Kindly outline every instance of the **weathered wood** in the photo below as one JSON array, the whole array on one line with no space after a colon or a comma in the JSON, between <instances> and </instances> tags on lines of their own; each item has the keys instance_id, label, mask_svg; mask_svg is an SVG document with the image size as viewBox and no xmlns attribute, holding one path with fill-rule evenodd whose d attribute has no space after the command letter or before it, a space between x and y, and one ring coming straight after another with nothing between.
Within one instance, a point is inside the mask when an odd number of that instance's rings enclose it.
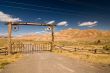
<instances>
[{"instance_id":1,"label":"weathered wood","mask_svg":"<svg viewBox=\"0 0 110 73\"><path fill-rule=\"evenodd\" d=\"M22 40L21 43L18 44L19 41L16 42L15 40L13 45L12 43L12 51L13 49L12 53L31 53L39 51L50 51L51 45L50 47L51 43L49 42L45 42L47 43L43 42L35 43L34 44L31 42L26 43L22 43ZM21 46L22 45L24 46Z\"/></svg>"},{"instance_id":2,"label":"weathered wood","mask_svg":"<svg viewBox=\"0 0 110 73\"><path fill-rule=\"evenodd\" d=\"M52 38L51 43L51 50L49 51L52 51L54 47L54 26L51 26L51 34Z\"/></svg>"},{"instance_id":3,"label":"weathered wood","mask_svg":"<svg viewBox=\"0 0 110 73\"><path fill-rule=\"evenodd\" d=\"M12 32L12 23L10 21L8 24L8 54L11 54L11 50L12 48L11 44L11 40L12 34L11 36Z\"/></svg>"},{"instance_id":4,"label":"weathered wood","mask_svg":"<svg viewBox=\"0 0 110 73\"><path fill-rule=\"evenodd\" d=\"M7 47L0 47L0 54L2 54L7 55L8 54L7 51Z\"/></svg>"},{"instance_id":5,"label":"weathered wood","mask_svg":"<svg viewBox=\"0 0 110 73\"><path fill-rule=\"evenodd\" d=\"M13 22L12 25L24 25L37 26L56 26L54 23L54 25L42 23L29 22Z\"/></svg>"},{"instance_id":6,"label":"weathered wood","mask_svg":"<svg viewBox=\"0 0 110 73\"><path fill-rule=\"evenodd\" d=\"M8 54L11 54L12 50L11 51L12 47L11 40L12 42L11 37L12 39L11 35L12 37L12 25L26 25L39 26L47 26L51 27L51 38L52 36L51 41L51 50L50 50L51 52L54 47L54 27L57 25L53 24L47 24L37 23L29 22L31 23L25 22L8 22ZM44 46L44 44L41 44L37 45L38 49L36 50L40 49L38 50L43 50ZM33 44L27 46L28 50L32 50L33 47L31 45ZM18 51L22 51L20 47L17 48ZM47 45L48 45L48 44L47 43Z\"/></svg>"}]
</instances>

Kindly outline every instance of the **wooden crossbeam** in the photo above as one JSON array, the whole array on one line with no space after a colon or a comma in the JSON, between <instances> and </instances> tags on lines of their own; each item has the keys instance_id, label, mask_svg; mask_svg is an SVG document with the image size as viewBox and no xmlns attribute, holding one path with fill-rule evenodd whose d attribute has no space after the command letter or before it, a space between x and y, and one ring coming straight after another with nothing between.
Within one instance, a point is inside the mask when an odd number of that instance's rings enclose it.
<instances>
[{"instance_id":1,"label":"wooden crossbeam","mask_svg":"<svg viewBox=\"0 0 110 73\"><path fill-rule=\"evenodd\" d=\"M12 22L12 25L25 25L38 26L56 26L56 24L48 24L42 23L30 22Z\"/></svg>"}]
</instances>

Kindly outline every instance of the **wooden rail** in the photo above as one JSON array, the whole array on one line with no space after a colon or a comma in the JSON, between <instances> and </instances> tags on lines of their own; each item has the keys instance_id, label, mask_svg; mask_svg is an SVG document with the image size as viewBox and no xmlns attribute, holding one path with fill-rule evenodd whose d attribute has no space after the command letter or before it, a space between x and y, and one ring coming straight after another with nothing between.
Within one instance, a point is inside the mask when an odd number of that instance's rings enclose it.
<instances>
[{"instance_id":1,"label":"wooden rail","mask_svg":"<svg viewBox=\"0 0 110 73\"><path fill-rule=\"evenodd\" d=\"M0 54L3 54L7 55L8 53L7 47L0 47Z\"/></svg>"},{"instance_id":2,"label":"wooden rail","mask_svg":"<svg viewBox=\"0 0 110 73\"><path fill-rule=\"evenodd\" d=\"M60 46L55 46L55 49L59 50L60 52L64 51L73 52L84 52L96 54L110 54L110 50L98 49L85 49L73 48L68 49L64 47Z\"/></svg>"},{"instance_id":3,"label":"wooden rail","mask_svg":"<svg viewBox=\"0 0 110 73\"><path fill-rule=\"evenodd\" d=\"M51 51L51 43L49 42L47 43L25 43L19 44L21 43L17 44L16 43L12 44L12 53L19 53L17 52L22 53L31 53L39 51Z\"/></svg>"}]
</instances>

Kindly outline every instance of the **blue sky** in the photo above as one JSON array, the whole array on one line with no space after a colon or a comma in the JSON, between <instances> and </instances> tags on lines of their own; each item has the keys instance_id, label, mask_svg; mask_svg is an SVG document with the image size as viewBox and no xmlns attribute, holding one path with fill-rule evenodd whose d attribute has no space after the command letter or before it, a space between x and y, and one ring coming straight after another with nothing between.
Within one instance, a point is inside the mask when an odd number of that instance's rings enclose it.
<instances>
[{"instance_id":1,"label":"blue sky","mask_svg":"<svg viewBox=\"0 0 110 73\"><path fill-rule=\"evenodd\" d=\"M88 0L90 1L86 0L33 0L29 1L25 0L0 0L0 11L4 12L5 13L10 15L15 18L18 17L24 22L40 22L42 23L52 21L52 20L56 22L57 23L64 21L68 22L68 26L58 26L56 27L56 31L57 31L68 28L83 29L94 29L109 30L110 28L110 1L108 0ZM19 26L19 31L15 32L12 33L17 34L30 33L35 32L42 31L47 27L31 26ZM96 25L92 27L84 26L77 26L81 23L86 22L95 22L93 21L97 21L97 23ZM7 26L0 22L0 33L6 33L7 31Z\"/></svg>"}]
</instances>

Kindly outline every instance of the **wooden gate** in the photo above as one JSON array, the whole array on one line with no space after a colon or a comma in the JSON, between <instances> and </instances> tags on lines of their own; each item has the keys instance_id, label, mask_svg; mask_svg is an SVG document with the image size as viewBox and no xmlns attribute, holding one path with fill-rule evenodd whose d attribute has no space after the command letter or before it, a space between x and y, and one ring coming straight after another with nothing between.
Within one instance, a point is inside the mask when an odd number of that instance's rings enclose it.
<instances>
[{"instance_id":1,"label":"wooden gate","mask_svg":"<svg viewBox=\"0 0 110 73\"><path fill-rule=\"evenodd\" d=\"M31 53L41 51L51 51L51 42L44 42L38 41L40 42L36 41L38 42L32 41L13 41L11 45L12 45L12 50L11 48L12 53Z\"/></svg>"},{"instance_id":2,"label":"wooden gate","mask_svg":"<svg viewBox=\"0 0 110 73\"><path fill-rule=\"evenodd\" d=\"M51 46L49 47L47 48L49 49L46 48L42 50L48 50L52 51L52 49L54 46L54 26L55 28L56 24L47 24L43 23L45 24L39 23L37 23L33 22L35 23L27 22L10 22L6 23L8 24L8 54L11 54L12 52L17 50L18 48L20 52L25 52L25 50L29 51L27 52L32 51L37 49L38 51L38 49L41 50L43 46L44 47ZM22 45L18 44L12 43L12 29L13 25L17 26L18 25L24 25L28 26L26 25L31 26L48 26L49 30L50 28L51 34L51 43L47 43L46 45L43 43L39 44L34 44L33 46L33 43L25 43L24 41ZM37 47L35 46L37 45ZM18 47L19 45L19 49ZM50 46L50 44L51 44L51 45ZM28 47L27 48L27 46L28 46ZM30 47L30 48L29 49L29 47ZM51 50L50 48L51 47Z\"/></svg>"}]
</instances>

